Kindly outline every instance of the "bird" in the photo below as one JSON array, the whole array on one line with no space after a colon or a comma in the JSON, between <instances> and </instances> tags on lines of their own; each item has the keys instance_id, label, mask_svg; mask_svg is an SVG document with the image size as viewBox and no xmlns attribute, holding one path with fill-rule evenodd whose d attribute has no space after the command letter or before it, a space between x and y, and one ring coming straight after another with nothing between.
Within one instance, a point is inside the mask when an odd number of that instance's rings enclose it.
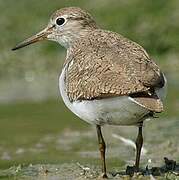
<instances>
[{"instance_id":1,"label":"bird","mask_svg":"<svg viewBox=\"0 0 179 180\"><path fill-rule=\"evenodd\" d=\"M66 55L59 79L59 90L65 105L76 115L83 120L95 126L96 126L97 135L101 160L102 177L107 178L106 162L105 158L106 146L104 138L102 134L102 127L105 125L130 126L136 126L138 129L138 134L136 140L136 155L134 167L136 173L139 171L140 156L143 143L143 123L145 119L154 117L156 113L160 113L164 111L164 107L163 103L166 93L167 81L164 74L159 67L142 46L118 33L103 29L97 23L90 13L78 7L65 7L58 10L53 13L48 24L43 30L27 39L16 45L12 50L16 50L31 44L44 40L49 40L57 42L66 49Z\"/></svg>"}]
</instances>

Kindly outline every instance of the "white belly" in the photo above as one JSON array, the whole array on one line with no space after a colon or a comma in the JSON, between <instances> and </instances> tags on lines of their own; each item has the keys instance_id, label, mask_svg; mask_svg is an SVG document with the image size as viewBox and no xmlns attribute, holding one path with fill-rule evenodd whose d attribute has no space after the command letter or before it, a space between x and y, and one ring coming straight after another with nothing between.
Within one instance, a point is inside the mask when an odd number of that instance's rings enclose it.
<instances>
[{"instance_id":1,"label":"white belly","mask_svg":"<svg viewBox=\"0 0 179 180\"><path fill-rule=\"evenodd\" d=\"M96 100L86 100L80 101L70 102L66 92L65 84L64 79L64 70L63 70L60 76L59 81L59 86L61 95L64 102L67 107L75 114L80 118L89 123L93 124L97 124L101 125L105 124L118 125L134 125L143 120L144 120L144 116L149 113L149 111L143 107L135 103L131 97L125 96L115 97Z\"/></svg>"}]
</instances>

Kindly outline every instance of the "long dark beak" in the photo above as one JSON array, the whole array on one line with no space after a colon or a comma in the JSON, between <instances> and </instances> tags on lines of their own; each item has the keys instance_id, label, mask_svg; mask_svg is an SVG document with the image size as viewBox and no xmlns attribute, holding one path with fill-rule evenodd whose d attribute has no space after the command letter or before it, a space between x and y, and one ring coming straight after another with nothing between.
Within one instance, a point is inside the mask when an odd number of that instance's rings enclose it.
<instances>
[{"instance_id":1,"label":"long dark beak","mask_svg":"<svg viewBox=\"0 0 179 180\"><path fill-rule=\"evenodd\" d=\"M40 32L33 36L29 38L18 44L12 49L13 51L24 47L37 42L43 40L47 39L47 36L52 33L53 27L49 27L47 28L46 28Z\"/></svg>"}]
</instances>

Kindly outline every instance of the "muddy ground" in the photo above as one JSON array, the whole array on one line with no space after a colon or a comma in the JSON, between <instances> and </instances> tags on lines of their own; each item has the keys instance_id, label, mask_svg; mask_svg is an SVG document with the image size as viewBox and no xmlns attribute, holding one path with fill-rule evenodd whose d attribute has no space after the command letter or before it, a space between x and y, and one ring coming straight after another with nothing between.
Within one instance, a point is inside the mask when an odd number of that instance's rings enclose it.
<instances>
[{"instance_id":1,"label":"muddy ground","mask_svg":"<svg viewBox=\"0 0 179 180\"><path fill-rule=\"evenodd\" d=\"M127 173L125 167L134 165L135 153L134 143L137 131L137 127L113 127L107 126L103 128L103 131L107 146L107 166L109 179L132 179L152 179L179 179L179 164L177 164L179 159L178 155L179 151L178 142L178 133L177 129L178 121L176 118L169 121L166 119L160 118L144 122L144 143L141 160L141 169L139 173L134 173L129 167ZM77 180L86 179L100 179L101 175L100 162L95 129L94 127L89 126L88 128L81 132L81 130L65 129L57 136L43 136L34 150L33 158L37 157L42 154L50 148L49 144L55 143L53 144L58 150L60 154L54 152L54 156L59 160L57 162L41 164L36 163L32 164L24 160L24 163L20 163L5 169L0 170L0 179L30 179L39 180L43 179L54 180L64 180L73 179ZM19 150L18 157L25 156L26 152L29 156L32 152L28 149L24 149L24 152ZM9 154L9 156L13 156L13 154ZM170 129L167 132L166 129ZM38 160L42 162L44 160Z\"/></svg>"},{"instance_id":2,"label":"muddy ground","mask_svg":"<svg viewBox=\"0 0 179 180\"><path fill-rule=\"evenodd\" d=\"M102 179L99 167L94 166L90 165L82 165L79 163L63 163L65 164L54 165L50 164L42 165L33 165L23 166L21 165L12 167L7 170L0 171L0 175L1 179L5 179L34 180L42 180L46 179L51 180L68 180L72 179L76 180L91 179ZM108 172L108 178L111 179L127 179L125 180L132 179L151 179L149 180L162 179L175 180L179 179L179 163L177 166L174 161L171 161L160 167L147 168L142 170L138 173L130 174L130 172L120 171L116 171Z\"/></svg>"}]
</instances>

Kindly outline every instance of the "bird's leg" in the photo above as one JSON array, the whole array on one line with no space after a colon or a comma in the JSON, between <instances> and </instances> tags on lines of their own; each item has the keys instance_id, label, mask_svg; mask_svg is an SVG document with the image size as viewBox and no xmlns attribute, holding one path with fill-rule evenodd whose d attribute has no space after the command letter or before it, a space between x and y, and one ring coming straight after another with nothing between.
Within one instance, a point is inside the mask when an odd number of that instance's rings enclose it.
<instances>
[{"instance_id":1,"label":"bird's leg","mask_svg":"<svg viewBox=\"0 0 179 180\"><path fill-rule=\"evenodd\" d=\"M136 154L135 169L137 171L139 171L139 167L140 159L141 151L143 143L143 139L142 130L143 123L140 123L138 129L138 135L136 141Z\"/></svg>"},{"instance_id":2,"label":"bird's leg","mask_svg":"<svg viewBox=\"0 0 179 180\"><path fill-rule=\"evenodd\" d=\"M100 154L101 154L102 166L102 171L103 175L102 176L103 178L107 178L106 170L105 155L106 146L105 143L103 136L102 137L101 126L100 125L96 125L98 139Z\"/></svg>"}]
</instances>

